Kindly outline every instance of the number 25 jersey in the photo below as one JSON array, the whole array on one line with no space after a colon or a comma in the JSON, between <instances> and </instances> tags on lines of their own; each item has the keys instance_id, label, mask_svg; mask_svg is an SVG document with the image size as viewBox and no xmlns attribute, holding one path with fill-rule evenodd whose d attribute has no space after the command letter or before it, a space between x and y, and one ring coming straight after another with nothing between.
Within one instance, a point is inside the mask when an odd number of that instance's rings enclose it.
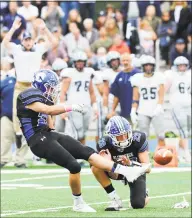
<instances>
[{"instance_id":1,"label":"number 25 jersey","mask_svg":"<svg viewBox=\"0 0 193 218\"><path fill-rule=\"evenodd\" d=\"M145 77L144 74L138 74L134 75L131 79L131 83L133 87L138 87L140 97L139 100L138 113L146 116L150 116L151 117L157 105L159 97L158 95L160 87L160 85L164 85L165 81L165 78L163 74L155 72L151 77Z\"/></svg>"}]
</instances>

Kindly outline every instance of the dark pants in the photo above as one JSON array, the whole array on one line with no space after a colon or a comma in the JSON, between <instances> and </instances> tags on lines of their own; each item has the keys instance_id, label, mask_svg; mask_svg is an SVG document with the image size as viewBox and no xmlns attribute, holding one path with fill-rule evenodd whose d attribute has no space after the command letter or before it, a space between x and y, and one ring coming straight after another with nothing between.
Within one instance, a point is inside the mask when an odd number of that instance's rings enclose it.
<instances>
[{"instance_id":1,"label":"dark pants","mask_svg":"<svg viewBox=\"0 0 193 218\"><path fill-rule=\"evenodd\" d=\"M138 179L132 183L128 183L128 184L130 188L130 198L131 206L134 208L132 209L137 209L144 208L145 204L146 194L146 176L145 174L141 176ZM125 180L124 176L121 175L120 174L116 180ZM110 179L111 178L107 172L106 173Z\"/></svg>"},{"instance_id":2,"label":"dark pants","mask_svg":"<svg viewBox=\"0 0 193 218\"><path fill-rule=\"evenodd\" d=\"M169 64L169 54L170 46L165 47L161 47L160 45L160 50L162 59L165 60L167 65Z\"/></svg>"},{"instance_id":3,"label":"dark pants","mask_svg":"<svg viewBox=\"0 0 193 218\"><path fill-rule=\"evenodd\" d=\"M85 19L88 18L94 19L95 13L95 3L80 3L80 14L83 21Z\"/></svg>"},{"instance_id":4,"label":"dark pants","mask_svg":"<svg viewBox=\"0 0 193 218\"><path fill-rule=\"evenodd\" d=\"M81 168L76 159L83 159L88 161L89 157L94 153L95 153L94 149L90 148L91 147L84 146L78 141L67 135L61 134L63 133L42 131L36 134L29 139L28 144L29 145L32 152L38 157L48 159L52 161L58 165L68 169L72 174L79 173L81 169Z\"/></svg>"}]
</instances>

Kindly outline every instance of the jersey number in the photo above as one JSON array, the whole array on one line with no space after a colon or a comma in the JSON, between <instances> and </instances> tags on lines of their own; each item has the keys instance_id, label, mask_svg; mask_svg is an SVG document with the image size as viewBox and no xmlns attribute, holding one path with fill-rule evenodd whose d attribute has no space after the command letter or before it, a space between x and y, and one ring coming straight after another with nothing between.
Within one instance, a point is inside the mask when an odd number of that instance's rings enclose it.
<instances>
[{"instance_id":1,"label":"jersey number","mask_svg":"<svg viewBox=\"0 0 193 218\"><path fill-rule=\"evenodd\" d=\"M84 82L80 81L76 81L75 84L77 88L77 90L75 91L79 92L82 85L83 82L84 86L84 90L87 91L88 91L89 83L89 81L85 81L85 84Z\"/></svg>"},{"instance_id":2,"label":"jersey number","mask_svg":"<svg viewBox=\"0 0 193 218\"><path fill-rule=\"evenodd\" d=\"M187 91L186 90L185 83L181 82L180 84L179 82L179 92L183 94ZM190 93L190 87L188 87L187 90L188 93Z\"/></svg>"},{"instance_id":3,"label":"jersey number","mask_svg":"<svg viewBox=\"0 0 193 218\"><path fill-rule=\"evenodd\" d=\"M142 95L144 100L153 99L157 98L156 97L156 93L157 89L156 87L152 87L151 89L150 87L150 92L147 88L143 88L141 89Z\"/></svg>"},{"instance_id":4,"label":"jersey number","mask_svg":"<svg viewBox=\"0 0 193 218\"><path fill-rule=\"evenodd\" d=\"M47 123L47 119L48 115L40 113L38 115L39 118L37 122L39 123L37 125L39 126L48 124Z\"/></svg>"}]
</instances>

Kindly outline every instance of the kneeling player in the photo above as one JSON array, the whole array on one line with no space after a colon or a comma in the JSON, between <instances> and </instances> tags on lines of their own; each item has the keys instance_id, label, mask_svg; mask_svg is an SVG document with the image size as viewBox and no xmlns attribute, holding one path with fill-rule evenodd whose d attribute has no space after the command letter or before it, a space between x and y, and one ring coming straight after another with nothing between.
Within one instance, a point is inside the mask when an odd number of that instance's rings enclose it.
<instances>
[{"instance_id":1,"label":"kneeling player","mask_svg":"<svg viewBox=\"0 0 193 218\"><path fill-rule=\"evenodd\" d=\"M59 85L59 78L52 70L41 70L34 74L34 80L32 84L33 87L28 89L20 94L17 99L17 113L21 126L22 131L32 152L38 157L48 159L61 166L69 170L70 174L69 183L72 191L74 202L73 210L80 212L95 212L95 210L88 206L83 200L81 196L80 174L81 168L76 159L82 159L86 160L92 165L104 170L122 174L126 176L127 180L132 182L145 172L149 167L148 165L137 169L119 165L112 161L108 161L99 155L91 148L86 146L84 147L81 143L69 136L53 131L53 125L51 115L56 115L71 111L75 111L84 114L83 105L75 105L67 106L63 104L58 105L54 105L56 95L58 94L57 86Z\"/></svg>"},{"instance_id":2,"label":"kneeling player","mask_svg":"<svg viewBox=\"0 0 193 218\"><path fill-rule=\"evenodd\" d=\"M135 165L140 167L144 164L149 164L148 148L148 144L145 133L138 131L132 131L131 126L128 121L124 118L120 116L113 116L108 122L106 127L107 135L98 142L97 147L99 154L109 160L113 160L117 163L122 163L123 165L127 165L131 166ZM110 179L119 180L124 180L126 185L127 182L123 176L119 174L115 173L109 172L104 171L92 165L92 171L99 182L105 190L111 200L110 205L104 210L109 211L118 211L122 206L122 202L120 198L117 194L112 184ZM132 183L128 183L130 189L130 198L131 206L135 209L142 208L148 203L148 198L146 192L146 175L141 175L136 181ZM146 172L150 173L150 169Z\"/></svg>"}]
</instances>

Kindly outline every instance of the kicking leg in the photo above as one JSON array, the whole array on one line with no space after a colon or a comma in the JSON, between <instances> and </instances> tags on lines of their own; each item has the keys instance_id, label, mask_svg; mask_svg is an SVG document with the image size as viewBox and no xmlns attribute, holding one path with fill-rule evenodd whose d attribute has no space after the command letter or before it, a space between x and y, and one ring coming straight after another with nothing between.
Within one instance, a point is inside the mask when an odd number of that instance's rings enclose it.
<instances>
[{"instance_id":1,"label":"kicking leg","mask_svg":"<svg viewBox=\"0 0 193 218\"><path fill-rule=\"evenodd\" d=\"M118 195L117 195L116 191L113 186L109 177L108 177L106 172L93 166L91 168L94 175L98 182L99 182L106 192L108 196L111 201L110 205L104 210L107 211L118 211L121 207L122 209L122 201ZM114 178L116 177L116 178L118 177L117 173Z\"/></svg>"}]
</instances>

